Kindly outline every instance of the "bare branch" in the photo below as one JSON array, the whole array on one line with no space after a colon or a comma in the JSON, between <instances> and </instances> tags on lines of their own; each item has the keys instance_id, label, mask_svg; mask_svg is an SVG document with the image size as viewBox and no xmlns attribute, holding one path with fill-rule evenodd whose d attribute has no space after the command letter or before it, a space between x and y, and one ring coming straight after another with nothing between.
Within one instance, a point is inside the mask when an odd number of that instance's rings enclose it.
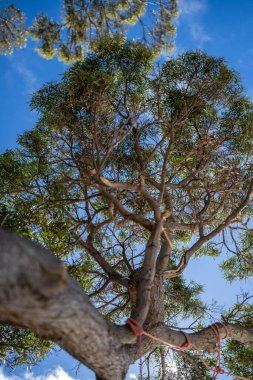
<instances>
[{"instance_id":1,"label":"bare branch","mask_svg":"<svg viewBox=\"0 0 253 380\"><path fill-rule=\"evenodd\" d=\"M111 266L103 257L99 252L94 246L91 238L87 238L87 240L86 241L79 237L75 235L74 231L73 234L78 240L78 241L82 247L86 249L101 267L105 272L109 276L110 280L118 283L126 287L128 286L128 280L127 278L123 278L118 272L114 270Z\"/></svg>"},{"instance_id":2,"label":"bare branch","mask_svg":"<svg viewBox=\"0 0 253 380\"><path fill-rule=\"evenodd\" d=\"M175 269L165 272L165 275L170 278L175 277L181 274L184 270L193 254L205 243L212 239L215 236L221 232L233 222L238 216L245 207L251 200L253 192L253 179L252 179L245 198L237 208L235 208L233 212L216 228L208 234L202 237L194 243L192 247L185 252L181 260Z\"/></svg>"}]
</instances>

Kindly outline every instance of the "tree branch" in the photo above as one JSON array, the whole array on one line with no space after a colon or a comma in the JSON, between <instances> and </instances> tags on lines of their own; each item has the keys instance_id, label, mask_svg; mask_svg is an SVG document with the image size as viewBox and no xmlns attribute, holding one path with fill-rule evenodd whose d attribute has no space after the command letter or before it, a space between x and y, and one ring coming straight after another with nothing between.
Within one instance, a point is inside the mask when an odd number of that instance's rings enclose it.
<instances>
[{"instance_id":1,"label":"tree branch","mask_svg":"<svg viewBox=\"0 0 253 380\"><path fill-rule=\"evenodd\" d=\"M32 242L0 229L0 322L27 328L43 338L52 340L82 363L86 365L97 373L103 380L116 379L122 379L130 362L120 340L120 333L114 325L104 319L92 305L81 287L68 275L64 266L60 261Z\"/></svg>"},{"instance_id":2,"label":"tree branch","mask_svg":"<svg viewBox=\"0 0 253 380\"><path fill-rule=\"evenodd\" d=\"M112 189L123 190L128 190L136 192L141 194L147 201L153 210L155 214L156 218L156 220L160 220L161 214L159 204L144 187L143 185L137 186L130 183L125 183L113 182L105 178L101 177L100 176L100 180L102 184L102 185Z\"/></svg>"},{"instance_id":3,"label":"tree branch","mask_svg":"<svg viewBox=\"0 0 253 380\"><path fill-rule=\"evenodd\" d=\"M151 289L155 275L156 271L156 265L157 255L159 248L161 235L164 221L160 219L160 221L156 223L151 234L147 244L144 259L143 265L140 273L138 285L137 294L136 304L132 312L132 318L136 319L142 325L145 321L149 310L150 304L150 297Z\"/></svg>"},{"instance_id":4,"label":"tree branch","mask_svg":"<svg viewBox=\"0 0 253 380\"><path fill-rule=\"evenodd\" d=\"M103 257L100 253L94 246L92 242L92 239L89 239L89 238L85 241L74 233L73 234L77 239L80 245L87 250L94 259L100 266L104 271L110 278L110 280L118 283L126 287L128 286L128 279L123 277L115 270L112 267Z\"/></svg>"},{"instance_id":5,"label":"tree branch","mask_svg":"<svg viewBox=\"0 0 253 380\"><path fill-rule=\"evenodd\" d=\"M209 326L199 331L188 334L192 345L191 348L194 351L200 351L204 350L210 353L216 352L217 346L217 337L212 328ZM228 337L247 345L253 347L253 330L247 329L242 327L238 325L230 324L225 323L228 333L226 336L226 331L222 324L216 324L216 325L220 332L221 339L228 338ZM185 336L182 332L174 330L164 325L159 326L155 327L148 333L167 342L178 347L184 346L185 341ZM162 344L151 339L144 336L143 341L144 352L148 352L156 347L162 346L160 345Z\"/></svg>"},{"instance_id":6,"label":"tree branch","mask_svg":"<svg viewBox=\"0 0 253 380\"><path fill-rule=\"evenodd\" d=\"M168 278L175 277L179 275L183 272L192 256L197 250L203 246L203 244L209 241L219 233L223 231L227 227L235 220L244 208L251 200L253 192L253 179L252 179L245 198L241 203L221 224L208 234L203 236L193 244L193 246L186 251L180 261L176 268L172 270L166 271L165 274Z\"/></svg>"},{"instance_id":7,"label":"tree branch","mask_svg":"<svg viewBox=\"0 0 253 380\"><path fill-rule=\"evenodd\" d=\"M118 212L125 218L123 219L131 220L149 230L152 230L152 224L149 220L145 218L140 215L132 213L125 209L123 206L116 197L115 197L110 193L108 191L104 190L102 186L99 187L100 191L103 196L108 200L113 203Z\"/></svg>"}]
</instances>

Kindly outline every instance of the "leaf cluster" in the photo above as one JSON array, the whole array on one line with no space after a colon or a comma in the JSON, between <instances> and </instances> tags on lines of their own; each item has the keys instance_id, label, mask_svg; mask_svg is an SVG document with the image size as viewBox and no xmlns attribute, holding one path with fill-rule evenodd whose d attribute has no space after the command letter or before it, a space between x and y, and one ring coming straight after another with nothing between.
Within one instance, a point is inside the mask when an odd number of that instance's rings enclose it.
<instances>
[{"instance_id":1,"label":"leaf cluster","mask_svg":"<svg viewBox=\"0 0 253 380\"><path fill-rule=\"evenodd\" d=\"M24 47L27 35L39 43L37 51L43 58L52 59L55 55L61 61L67 64L83 60L89 50L94 50L104 37L119 38L128 35L131 27L137 25L141 31L139 40L151 45L158 52L165 48L169 49L173 48L173 38L175 34L175 20L178 13L177 0L166 0L150 2L143 0L104 0L98 1L74 0L62 0L61 13L58 18L54 19L45 13L41 13L36 16L28 29L25 24L25 14L20 10L12 5L4 9L0 17L1 32L0 39L0 53L8 54L13 52L14 47Z\"/></svg>"}]
</instances>

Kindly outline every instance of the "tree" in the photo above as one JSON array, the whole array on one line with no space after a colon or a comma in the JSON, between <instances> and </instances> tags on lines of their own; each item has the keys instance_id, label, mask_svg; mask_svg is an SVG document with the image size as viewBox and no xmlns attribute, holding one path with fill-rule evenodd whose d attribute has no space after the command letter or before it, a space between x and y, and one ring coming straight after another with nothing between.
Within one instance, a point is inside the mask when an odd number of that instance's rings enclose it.
<instances>
[{"instance_id":1,"label":"tree","mask_svg":"<svg viewBox=\"0 0 253 380\"><path fill-rule=\"evenodd\" d=\"M139 37L142 41L151 44L158 52L162 49L171 49L173 46L172 42L175 32L175 27L174 22L178 12L176 0L166 0L149 2L145 0L102 0L98 1L94 0L88 2L84 0L64 0L63 2L60 19L54 20L44 13L39 14L34 20L30 28L25 26L25 14L13 5L8 6L0 15L0 53L5 54L12 53L14 47L23 47L28 36L39 42L38 53L46 59L50 59L56 56L62 61L66 63L71 63L75 61L81 61L87 53L88 49L94 49L100 38L107 34L110 36L125 35L129 32L129 27L136 25L140 27L142 36Z\"/></svg>"},{"instance_id":2,"label":"tree","mask_svg":"<svg viewBox=\"0 0 253 380\"><path fill-rule=\"evenodd\" d=\"M210 326L204 327L206 307L198 297L202 287L195 283L187 284L182 275L193 256L204 255L217 256L226 248L229 257L221 266L228 279L248 277L252 275L253 242L250 221L252 214L253 172L252 167L253 105L244 95L239 75L227 67L223 59L211 57L201 52L189 52L160 66L153 63L155 51L142 44L105 37L85 60L70 67L59 82L47 84L33 95L30 107L41 115L34 129L19 136L20 148L8 151L0 156L0 173L2 205L2 225L31 238L27 240L1 230L0 262L0 322L28 329L39 337L56 343L94 371L99 379L123 379L128 368L138 357L137 338L123 321L130 316L148 332L174 345L183 346L187 337L175 327L180 326L180 317L196 319L199 330L189 334L192 345L191 351L174 352L179 370L173 378L185 379L208 378L208 372L198 357L199 350L216 353L217 337ZM237 302L232 309L223 314L223 323L216 326L222 338L229 337L226 349L225 366L243 376L252 376L253 336L253 308L248 297ZM171 376L165 357L167 353L159 343L144 336L143 350L148 362L153 358L160 361L160 378ZM8 354L8 338L2 354ZM49 255L45 249L57 256Z\"/></svg>"}]
</instances>

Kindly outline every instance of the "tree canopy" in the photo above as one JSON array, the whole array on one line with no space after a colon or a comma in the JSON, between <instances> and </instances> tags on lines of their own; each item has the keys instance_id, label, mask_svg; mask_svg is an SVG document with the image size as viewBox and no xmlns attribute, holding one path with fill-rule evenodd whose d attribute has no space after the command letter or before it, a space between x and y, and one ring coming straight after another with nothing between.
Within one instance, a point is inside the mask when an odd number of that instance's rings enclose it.
<instances>
[{"instance_id":1,"label":"tree canopy","mask_svg":"<svg viewBox=\"0 0 253 380\"><path fill-rule=\"evenodd\" d=\"M25 19L25 14L13 5L9 5L9 6L3 9L0 14L0 54L8 54L12 53L15 47L21 47L25 45L26 38Z\"/></svg>"},{"instance_id":2,"label":"tree canopy","mask_svg":"<svg viewBox=\"0 0 253 380\"><path fill-rule=\"evenodd\" d=\"M227 256L220 268L229 281L251 277L253 269L252 208L253 178L252 154L253 134L253 104L244 94L239 74L228 68L223 58L215 58L199 51L187 52L162 64L154 63L156 51L142 43L104 36L97 42L96 51L88 54L86 59L71 66L62 76L60 81L47 84L34 94L31 100L31 109L38 111L39 119L35 128L19 136L19 148L7 151L0 156L1 225L35 241L65 262L69 272L87 293L100 313L93 318L99 324L109 323L108 333L101 351L114 347L110 355L117 357L119 368L106 367L106 354L96 365L82 347L79 352L66 342L75 329L66 332L65 340L58 337L56 328L49 323L48 332L25 316L18 323L18 327L27 327L39 336L57 343L95 371L100 379L122 379L129 365L138 358L138 347L128 327L117 327L130 315L148 331L174 344L184 344L184 335L176 330L185 319L195 321L191 338L194 343L193 351L173 352L178 368L177 374L167 365L171 352L148 339L144 340L143 351L152 368L152 359L159 362L157 378L204 379L210 376L194 349L214 352L217 339L210 328L200 329L205 326L208 314L213 308L203 303L200 298L202 287L195 282L187 283L182 274L193 256L218 256L226 251ZM253 352L253 309L250 296L245 296L229 310L223 310L223 321L226 325L230 336L225 347L224 366L239 375L251 377ZM20 338L11 327L2 326L2 354L19 362L43 355L52 347L47 341L42 342L26 331ZM13 349L10 340L13 333L20 342L26 340L26 347L20 351ZM2 317L1 321L17 325L16 319L6 312L7 317ZM66 287L65 300L72 295L72 306L75 311L73 289ZM53 299L59 314L62 299ZM113 344L109 343L116 333L118 339ZM211 355L207 359L212 364L215 358ZM220 325L220 334L224 337L224 328ZM47 313L47 305L41 313Z\"/></svg>"},{"instance_id":3,"label":"tree canopy","mask_svg":"<svg viewBox=\"0 0 253 380\"><path fill-rule=\"evenodd\" d=\"M102 0L98 1L94 0L90 1L82 0L64 0L62 3L61 13L56 20L44 13L39 13L28 28L25 23L25 13L13 5L7 6L0 14L0 54L8 54L12 52L14 47L24 47L29 36L40 43L37 50L40 55L47 59L57 56L59 60L69 63L82 60L89 50L94 48L98 43L100 38L106 35L111 36L122 36L130 33L132 25L140 28L141 32L138 37L142 42L150 44L158 51L162 49L171 49L173 46L173 39L175 32L175 19L178 13L177 0L165 0L149 2L145 0Z\"/></svg>"}]
</instances>

